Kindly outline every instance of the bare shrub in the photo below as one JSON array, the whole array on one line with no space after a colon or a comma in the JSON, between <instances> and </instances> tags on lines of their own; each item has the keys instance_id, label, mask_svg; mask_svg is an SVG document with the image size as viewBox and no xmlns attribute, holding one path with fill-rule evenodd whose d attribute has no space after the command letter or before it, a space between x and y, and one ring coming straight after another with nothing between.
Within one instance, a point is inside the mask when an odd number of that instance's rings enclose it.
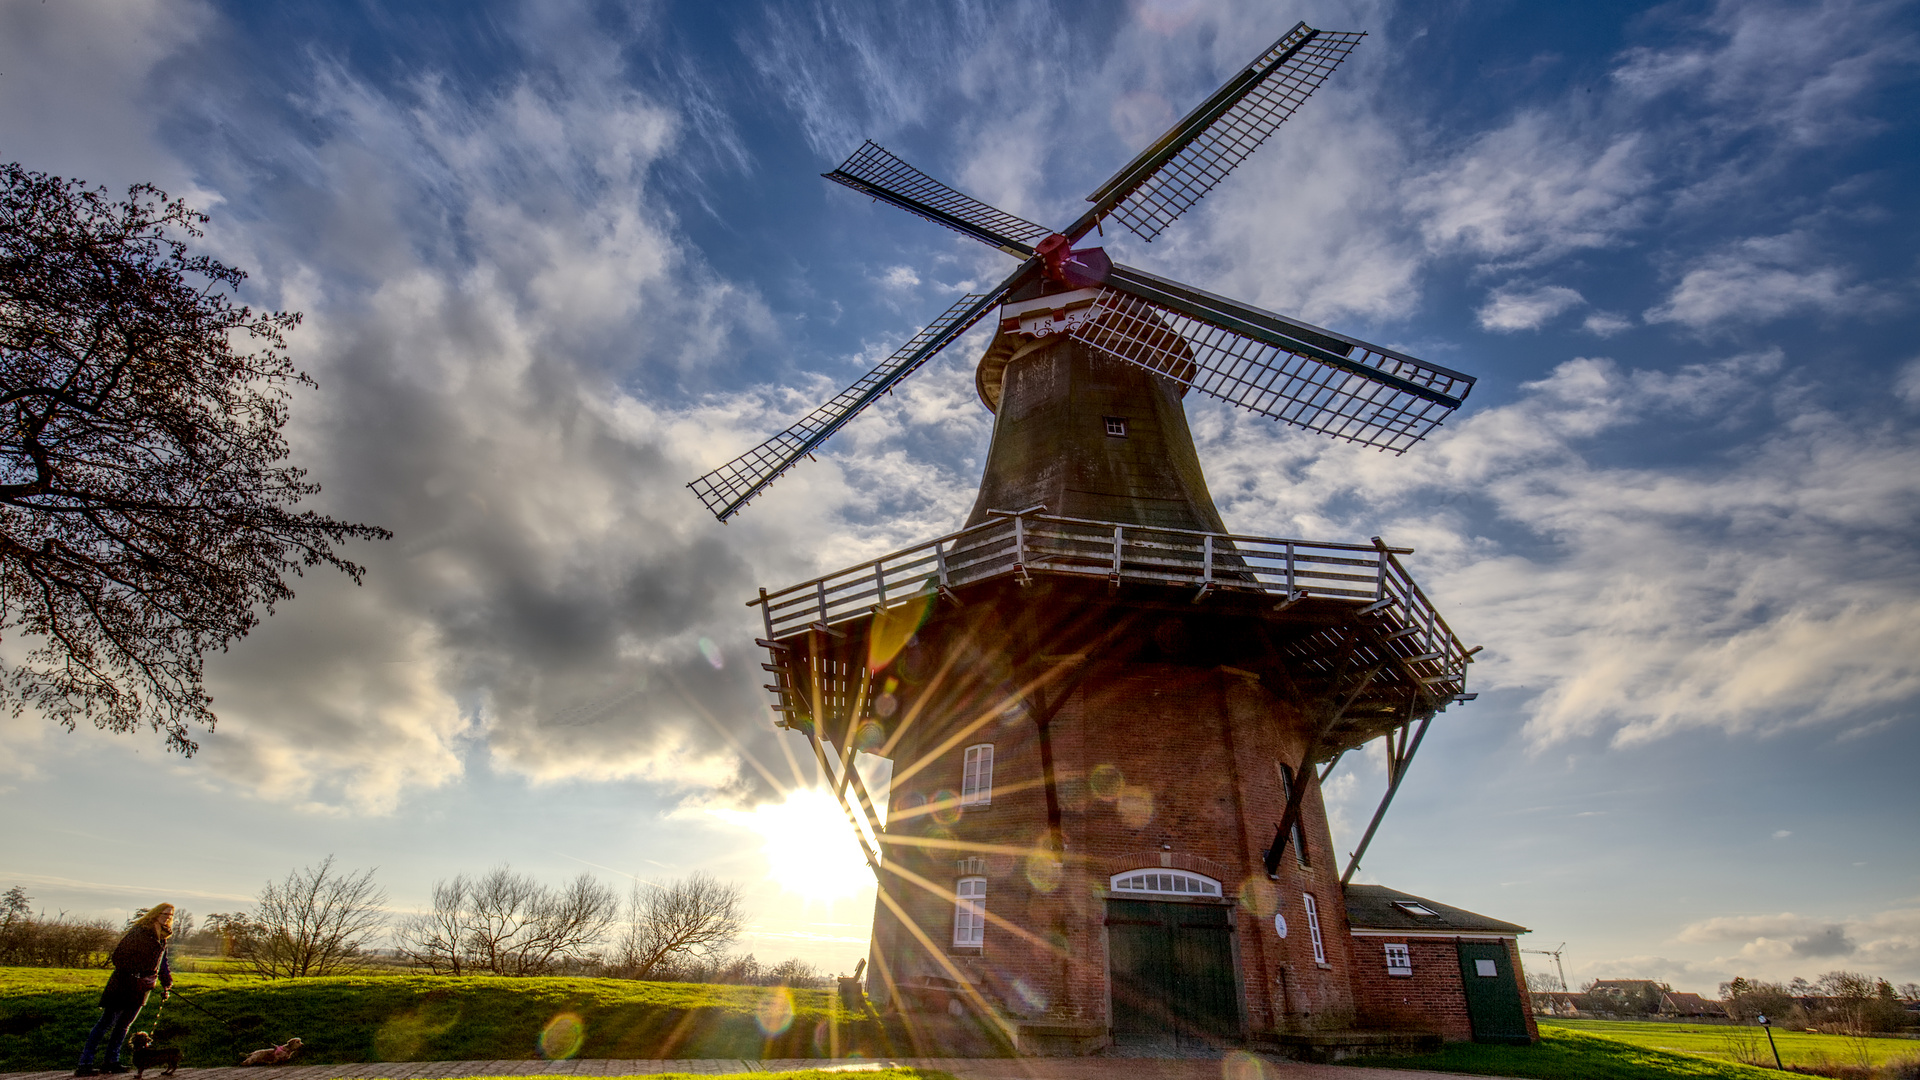
<instances>
[{"instance_id":1,"label":"bare shrub","mask_svg":"<svg viewBox=\"0 0 1920 1080\"><path fill-rule=\"evenodd\" d=\"M602 943L617 917L619 904L615 893L586 873L556 890L503 866L473 880L463 875L434 883L432 909L403 921L396 936L401 953L414 964L437 974L457 975L480 972L502 975L527 976L586 969L599 959L593 948Z\"/></svg>"},{"instance_id":2,"label":"bare shrub","mask_svg":"<svg viewBox=\"0 0 1920 1080\"><path fill-rule=\"evenodd\" d=\"M372 882L372 868L354 875L334 871L334 858L331 854L317 866L291 871L281 883L268 882L261 892L253 915L215 916L229 920L222 934L232 933L234 954L248 961L257 974L272 977L310 977L344 973L365 966L365 941L384 927L386 894Z\"/></svg>"},{"instance_id":3,"label":"bare shrub","mask_svg":"<svg viewBox=\"0 0 1920 1080\"><path fill-rule=\"evenodd\" d=\"M721 882L707 874L699 873L666 884L636 883L629 897L628 920L609 969L623 977L655 980L698 963L715 965L738 936L744 923L743 900L739 885Z\"/></svg>"},{"instance_id":4,"label":"bare shrub","mask_svg":"<svg viewBox=\"0 0 1920 1080\"><path fill-rule=\"evenodd\" d=\"M24 966L77 968L103 965L105 955L119 938L119 931L107 920L69 920L63 911L52 918L32 913L31 898L17 885L0 897L0 966Z\"/></svg>"}]
</instances>

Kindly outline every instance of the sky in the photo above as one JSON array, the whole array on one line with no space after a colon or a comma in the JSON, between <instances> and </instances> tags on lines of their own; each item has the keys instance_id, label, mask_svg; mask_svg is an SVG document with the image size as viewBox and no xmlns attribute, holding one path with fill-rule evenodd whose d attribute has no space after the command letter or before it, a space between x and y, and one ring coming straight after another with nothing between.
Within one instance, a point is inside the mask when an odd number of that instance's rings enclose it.
<instances>
[{"instance_id":1,"label":"sky","mask_svg":"<svg viewBox=\"0 0 1920 1080\"><path fill-rule=\"evenodd\" d=\"M1436 435L1390 457L1189 399L1187 407L1214 497L1234 532L1413 546L1407 565L1478 657L1470 702L1438 718L1358 876L1534 928L1523 948L1563 948L1567 980L1644 976L1708 994L1733 975L1784 980L1840 968L1920 981L1920 843L1912 797L1920 728L1920 8L1885 2L1425 3L1218 0L712 3L0 0L0 157L115 189L150 181L211 214L203 249L249 272L243 300L305 313L291 353L319 384L293 401L293 456L323 488L311 508L392 529L392 541L351 545L367 582L313 573L259 629L206 666L219 723L187 760L156 736L66 732L30 713L0 720L0 885L21 884L47 912L118 917L163 898L200 913L245 907L266 880L326 857L375 872L397 914L424 906L433 881L505 864L553 883L586 871L618 886L705 871L744 885L753 919L741 948L846 972L864 953L874 891L830 802L771 725L749 597L955 529L972 503L991 424L971 385L979 332L949 350L724 527L683 487L850 383L955 300L1006 275L1008 257L819 179L867 137L1001 209L1059 226L1115 168L1297 20L1369 37L1262 150L1152 245L1109 229L1116 259L1474 374L1472 398ZM1326 790L1338 847L1351 849L1385 784L1376 748L1344 759Z\"/></svg>"}]
</instances>

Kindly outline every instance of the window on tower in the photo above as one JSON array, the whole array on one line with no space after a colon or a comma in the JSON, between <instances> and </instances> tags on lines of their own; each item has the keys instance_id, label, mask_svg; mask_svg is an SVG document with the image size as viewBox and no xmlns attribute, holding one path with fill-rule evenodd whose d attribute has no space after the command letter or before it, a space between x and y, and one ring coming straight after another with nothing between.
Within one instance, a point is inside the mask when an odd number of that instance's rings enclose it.
<instances>
[{"instance_id":1,"label":"window on tower","mask_svg":"<svg viewBox=\"0 0 1920 1080\"><path fill-rule=\"evenodd\" d=\"M979 744L966 749L964 757L960 802L963 807L985 806L990 804L991 796L994 748L992 744Z\"/></svg>"},{"instance_id":2,"label":"window on tower","mask_svg":"<svg viewBox=\"0 0 1920 1080\"><path fill-rule=\"evenodd\" d=\"M1304 833L1301 822L1305 813L1305 802L1303 797L1300 813L1296 818L1289 840L1290 845L1298 863L1302 868L1310 867L1310 857L1304 842ZM1295 774L1289 766L1283 763L1279 767L1282 783L1282 795L1289 803L1293 797Z\"/></svg>"},{"instance_id":3,"label":"window on tower","mask_svg":"<svg viewBox=\"0 0 1920 1080\"><path fill-rule=\"evenodd\" d=\"M958 947L982 947L984 940L986 881L985 877L967 877L957 881L956 893L953 944Z\"/></svg>"},{"instance_id":4,"label":"window on tower","mask_svg":"<svg viewBox=\"0 0 1920 1080\"><path fill-rule=\"evenodd\" d=\"M1127 434L1127 422L1125 418L1109 416L1104 418L1106 435L1114 437L1125 438Z\"/></svg>"},{"instance_id":5,"label":"window on tower","mask_svg":"<svg viewBox=\"0 0 1920 1080\"><path fill-rule=\"evenodd\" d=\"M1309 893L1303 893L1303 902L1314 956L1316 963L1326 965L1327 961L1321 929L1319 922L1315 897Z\"/></svg>"}]
</instances>

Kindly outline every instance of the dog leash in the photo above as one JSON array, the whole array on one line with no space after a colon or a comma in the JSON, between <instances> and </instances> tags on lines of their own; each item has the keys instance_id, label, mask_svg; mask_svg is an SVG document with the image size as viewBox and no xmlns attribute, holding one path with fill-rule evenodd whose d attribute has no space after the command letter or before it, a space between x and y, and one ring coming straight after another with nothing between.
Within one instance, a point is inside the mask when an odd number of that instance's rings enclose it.
<instances>
[{"instance_id":1,"label":"dog leash","mask_svg":"<svg viewBox=\"0 0 1920 1080\"><path fill-rule=\"evenodd\" d=\"M225 1024L231 1030L237 1031L232 1023L225 1018L197 1003L192 997L176 987L171 992L181 995L185 1003Z\"/></svg>"}]
</instances>

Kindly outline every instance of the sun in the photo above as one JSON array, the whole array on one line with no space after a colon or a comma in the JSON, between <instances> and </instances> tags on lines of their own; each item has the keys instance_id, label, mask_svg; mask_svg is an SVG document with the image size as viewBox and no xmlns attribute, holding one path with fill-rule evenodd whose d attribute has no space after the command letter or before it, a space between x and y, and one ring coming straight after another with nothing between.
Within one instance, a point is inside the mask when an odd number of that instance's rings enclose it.
<instances>
[{"instance_id":1,"label":"sun","mask_svg":"<svg viewBox=\"0 0 1920 1080\"><path fill-rule=\"evenodd\" d=\"M797 893L809 900L832 901L852 896L874 881L852 832L852 828L831 792L818 788L802 788L789 791L783 802L763 804L749 811L719 810L710 811L726 822L754 831L763 838L762 854L767 858L769 878L786 891Z\"/></svg>"}]
</instances>

